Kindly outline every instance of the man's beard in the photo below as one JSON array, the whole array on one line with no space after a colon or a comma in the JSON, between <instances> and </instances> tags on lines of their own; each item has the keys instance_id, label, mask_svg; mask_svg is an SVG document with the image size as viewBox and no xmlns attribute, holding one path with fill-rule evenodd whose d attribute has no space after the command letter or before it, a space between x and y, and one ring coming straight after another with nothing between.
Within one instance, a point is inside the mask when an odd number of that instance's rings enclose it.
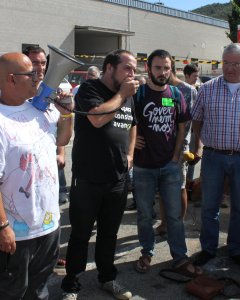
<instances>
[{"instance_id":1,"label":"man's beard","mask_svg":"<svg viewBox=\"0 0 240 300\"><path fill-rule=\"evenodd\" d=\"M165 85L169 82L170 76L167 78L163 77L162 75L161 80L160 82L159 79L158 79L150 72L149 71L150 78L153 83L154 84L161 87Z\"/></svg>"}]
</instances>

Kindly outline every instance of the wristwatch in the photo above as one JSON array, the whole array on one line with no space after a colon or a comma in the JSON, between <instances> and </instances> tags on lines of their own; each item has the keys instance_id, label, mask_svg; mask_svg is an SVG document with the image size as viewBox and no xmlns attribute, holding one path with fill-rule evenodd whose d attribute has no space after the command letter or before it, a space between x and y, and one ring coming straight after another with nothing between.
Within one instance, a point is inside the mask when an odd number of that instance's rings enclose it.
<instances>
[{"instance_id":1,"label":"wristwatch","mask_svg":"<svg viewBox=\"0 0 240 300\"><path fill-rule=\"evenodd\" d=\"M7 227L8 225L9 227L9 221L7 220L4 222L0 222L0 231Z\"/></svg>"}]
</instances>

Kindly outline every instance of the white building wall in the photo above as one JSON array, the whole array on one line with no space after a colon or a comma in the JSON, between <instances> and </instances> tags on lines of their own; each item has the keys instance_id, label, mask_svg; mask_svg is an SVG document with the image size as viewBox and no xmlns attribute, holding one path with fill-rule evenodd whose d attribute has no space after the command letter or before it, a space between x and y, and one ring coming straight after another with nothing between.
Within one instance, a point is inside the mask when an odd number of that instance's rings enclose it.
<instances>
[{"instance_id":1,"label":"white building wall","mask_svg":"<svg viewBox=\"0 0 240 300\"><path fill-rule=\"evenodd\" d=\"M218 27L176 18L163 15L153 14L149 14L145 12L137 10L131 10L131 19L133 19L131 30L138 33L132 38L132 43L131 47L136 51L142 48L144 43L144 49L149 53L153 49L158 48L162 48L170 51L173 55L181 57L193 57L213 59L220 59L222 51L224 46L229 43L225 33L226 29Z\"/></svg>"},{"instance_id":2,"label":"white building wall","mask_svg":"<svg viewBox=\"0 0 240 300\"><path fill-rule=\"evenodd\" d=\"M38 44L47 49L47 43L63 49L72 54L74 53L74 26L90 26L121 30L127 30L135 32L135 36L125 37L122 38L122 46L136 53L148 53L157 48L162 48L170 51L171 54L177 57L188 58L192 57L201 59L212 60L221 60L221 54L224 46L231 42L226 36L226 29L218 27L159 14L141 10L103 2L100 0L0 0L0 53L12 51L21 51L23 43Z\"/></svg>"}]
</instances>

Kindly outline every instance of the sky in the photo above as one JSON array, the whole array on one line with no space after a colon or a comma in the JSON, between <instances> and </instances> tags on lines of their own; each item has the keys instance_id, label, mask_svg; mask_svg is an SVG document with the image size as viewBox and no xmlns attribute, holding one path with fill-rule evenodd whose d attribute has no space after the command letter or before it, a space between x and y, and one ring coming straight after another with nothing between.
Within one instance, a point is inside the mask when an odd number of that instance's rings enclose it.
<instances>
[{"instance_id":1,"label":"sky","mask_svg":"<svg viewBox=\"0 0 240 300\"><path fill-rule=\"evenodd\" d=\"M209 4L218 3L227 3L231 1L225 0L184 0L159 0L161 1L155 0L144 0L151 3L161 2L165 4L163 5L173 8L180 9L186 11L192 10Z\"/></svg>"}]
</instances>

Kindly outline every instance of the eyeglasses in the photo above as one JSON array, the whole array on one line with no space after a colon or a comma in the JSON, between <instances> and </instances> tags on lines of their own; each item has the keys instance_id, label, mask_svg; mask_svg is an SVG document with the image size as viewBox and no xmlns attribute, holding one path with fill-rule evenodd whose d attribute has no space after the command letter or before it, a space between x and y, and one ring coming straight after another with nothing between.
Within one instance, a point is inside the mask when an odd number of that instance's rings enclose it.
<instances>
[{"instance_id":1,"label":"eyeglasses","mask_svg":"<svg viewBox=\"0 0 240 300\"><path fill-rule=\"evenodd\" d=\"M13 75L22 75L30 77L32 77L32 80L37 80L38 79L37 72L38 71L34 70L30 72L25 72L13 73Z\"/></svg>"},{"instance_id":2,"label":"eyeglasses","mask_svg":"<svg viewBox=\"0 0 240 300\"><path fill-rule=\"evenodd\" d=\"M240 63L236 63L225 61L223 61L223 65L226 66L233 66L231 67L238 69L236 68L240 68Z\"/></svg>"}]
</instances>

